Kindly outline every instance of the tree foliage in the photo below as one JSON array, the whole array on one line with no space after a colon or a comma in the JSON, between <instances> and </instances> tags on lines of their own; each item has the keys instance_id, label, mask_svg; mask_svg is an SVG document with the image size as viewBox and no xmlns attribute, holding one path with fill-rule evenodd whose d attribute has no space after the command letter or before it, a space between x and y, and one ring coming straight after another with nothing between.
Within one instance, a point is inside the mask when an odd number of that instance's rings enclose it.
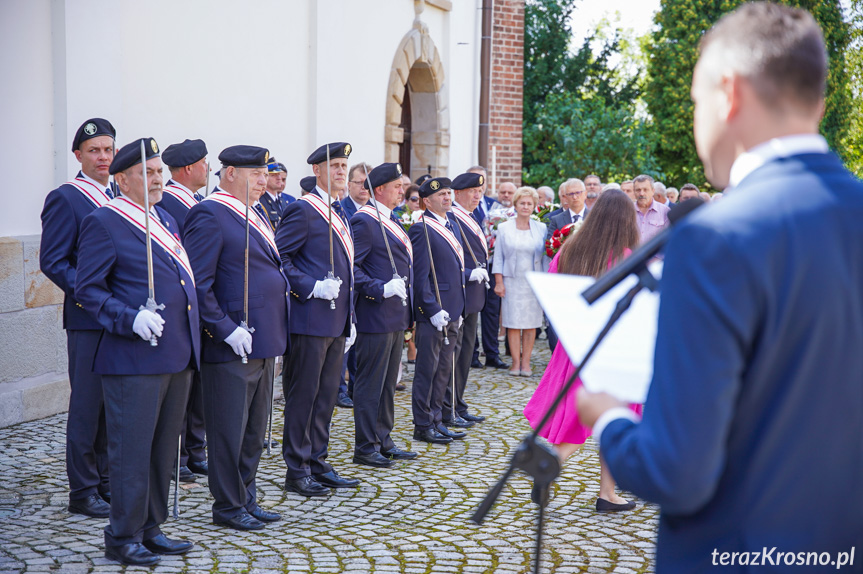
<instances>
[{"instance_id":1,"label":"tree foliage","mask_svg":"<svg viewBox=\"0 0 863 574\"><path fill-rule=\"evenodd\" d=\"M850 27L848 48L846 54L846 60L850 89L850 97L852 102L863 102L863 0L851 0L848 22ZM863 177L863 105L852 105L848 133L843 144L846 154L847 166L859 177Z\"/></svg>"}]
</instances>

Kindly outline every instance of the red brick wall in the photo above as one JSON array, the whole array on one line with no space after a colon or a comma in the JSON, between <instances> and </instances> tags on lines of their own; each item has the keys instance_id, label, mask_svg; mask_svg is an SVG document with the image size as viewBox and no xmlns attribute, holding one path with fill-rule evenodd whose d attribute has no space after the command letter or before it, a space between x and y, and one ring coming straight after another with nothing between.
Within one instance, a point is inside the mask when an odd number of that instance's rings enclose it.
<instances>
[{"instance_id":1,"label":"red brick wall","mask_svg":"<svg viewBox=\"0 0 863 574\"><path fill-rule=\"evenodd\" d=\"M493 15L492 58L489 145L496 146L496 178L498 184L505 181L514 182L517 186L521 186L524 43L524 0L495 0ZM492 152L490 147L488 155L489 161L488 169L491 170Z\"/></svg>"}]
</instances>

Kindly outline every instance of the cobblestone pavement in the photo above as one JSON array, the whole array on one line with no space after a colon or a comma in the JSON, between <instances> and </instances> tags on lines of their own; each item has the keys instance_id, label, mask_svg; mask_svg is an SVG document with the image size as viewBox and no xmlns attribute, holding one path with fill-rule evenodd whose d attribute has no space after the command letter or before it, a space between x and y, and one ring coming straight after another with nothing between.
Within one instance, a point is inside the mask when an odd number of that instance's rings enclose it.
<instances>
[{"instance_id":1,"label":"cobblestone pavement","mask_svg":"<svg viewBox=\"0 0 863 574\"><path fill-rule=\"evenodd\" d=\"M521 473L512 478L482 526L468 521L478 503L506 468L510 455L529 428L521 412L550 356L544 341L539 341L531 378L511 377L506 370L472 370L466 398L474 411L488 416L487 421L470 429L468 439L441 446L412 441L410 409L410 370L404 376L409 390L396 393L396 444L418 451L421 457L384 470L352 464L353 434L352 410L336 408L330 444L330 459L341 474L362 479L359 489L340 489L327 498L310 499L283 492L284 464L278 451L262 458L257 481L262 507L282 512L283 520L255 533L235 531L212 525L206 478L181 486L180 519L169 519L162 529L168 536L193 540L197 546L184 557L165 556L153 572L322 573L348 572L463 573L531 572L537 507L529 501L531 482ZM120 572L125 568L104 558L102 529L107 521L68 514L64 462L65 414L0 430L0 572ZM546 516L542 572L651 572L658 508L640 501L635 511L602 516L593 510L599 484L599 460L593 440L568 461L555 484ZM276 403L275 438L281 439L281 405ZM129 567L126 572L152 570Z\"/></svg>"}]
</instances>

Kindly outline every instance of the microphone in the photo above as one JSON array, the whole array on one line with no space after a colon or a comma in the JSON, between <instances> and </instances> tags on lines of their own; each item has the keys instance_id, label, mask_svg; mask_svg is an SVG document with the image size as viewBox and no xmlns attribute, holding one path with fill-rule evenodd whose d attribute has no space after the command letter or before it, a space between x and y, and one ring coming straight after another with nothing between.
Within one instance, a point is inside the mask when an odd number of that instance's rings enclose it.
<instances>
[{"instance_id":1,"label":"microphone","mask_svg":"<svg viewBox=\"0 0 863 574\"><path fill-rule=\"evenodd\" d=\"M629 256L597 279L595 283L581 293L588 304L592 304L628 276L639 272L646 264L652 258L664 247L668 240L673 226L688 214L705 204L700 198L692 198L671 209L668 215L670 226L662 231L638 248Z\"/></svg>"}]
</instances>

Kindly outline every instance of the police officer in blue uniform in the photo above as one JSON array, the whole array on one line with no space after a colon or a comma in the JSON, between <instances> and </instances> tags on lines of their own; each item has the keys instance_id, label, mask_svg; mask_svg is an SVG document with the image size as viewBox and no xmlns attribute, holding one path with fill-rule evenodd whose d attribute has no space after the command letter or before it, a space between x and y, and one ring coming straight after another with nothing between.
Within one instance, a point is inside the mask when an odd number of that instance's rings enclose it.
<instances>
[{"instance_id":1,"label":"police officer in blue uniform","mask_svg":"<svg viewBox=\"0 0 863 574\"><path fill-rule=\"evenodd\" d=\"M282 271L274 236L266 221L249 209L248 279L245 275L246 202L252 203L265 191L268 153L264 148L243 145L226 148L219 156L222 166L219 186L204 200L189 211L185 240L197 281L197 293L204 330L202 356L205 420L210 447L209 488L215 500L212 509L214 523L240 530L257 530L280 519L281 515L261 509L256 502L256 476L269 413L276 357L286 353L289 304L287 279ZM243 313L247 303L248 317Z\"/></svg>"},{"instance_id":2,"label":"police officer in blue uniform","mask_svg":"<svg viewBox=\"0 0 863 574\"><path fill-rule=\"evenodd\" d=\"M392 214L402 193L402 171L399 163L384 163L374 168L368 175L364 187L373 189L373 200L377 207L366 203L351 219L356 249L354 263L357 297L355 310L357 337L355 347L357 365L353 391L355 428L354 463L377 467L389 467L393 461L414 459L418 454L397 448L390 435L394 425L394 397L405 333L413 323L409 289L412 275L412 246L397 217ZM388 254L385 239L390 249Z\"/></svg>"},{"instance_id":3,"label":"police officer in blue uniform","mask_svg":"<svg viewBox=\"0 0 863 574\"><path fill-rule=\"evenodd\" d=\"M287 168L273 157L270 157L267 166L268 173L266 191L261 196L259 201L268 218L273 229L277 227L284 211L291 202L296 199L284 192L287 175Z\"/></svg>"},{"instance_id":4,"label":"police officer in blue uniform","mask_svg":"<svg viewBox=\"0 0 863 574\"><path fill-rule=\"evenodd\" d=\"M438 444L445 444L464 437L466 433L449 430L442 422L442 403L452 372L454 356L465 306L465 266L463 249L456 230L447 216L452 204L451 182L447 177L427 178L420 187L420 194L427 207L422 216L410 229L409 236L413 245L414 259L413 293L415 306L417 355L412 392L412 405L415 440Z\"/></svg>"},{"instance_id":5,"label":"police officer in blue uniform","mask_svg":"<svg viewBox=\"0 0 863 574\"><path fill-rule=\"evenodd\" d=\"M41 216L42 226L40 264L41 272L64 291L63 325L67 335L68 369L71 390L66 431L66 465L70 491L69 512L103 518L108 516L110 496L108 476L107 444L101 376L92 371L92 359L103 327L74 298L78 259L77 244L82 220L98 207L107 203L114 196L109 181L109 168L114 156L115 128L103 118L92 118L83 123L76 132L71 148L82 167L76 178L51 191L46 198Z\"/></svg>"},{"instance_id":6,"label":"police officer in blue uniform","mask_svg":"<svg viewBox=\"0 0 863 574\"><path fill-rule=\"evenodd\" d=\"M199 314L193 275L187 257L175 233L176 221L162 209L154 206L149 213L155 302L165 307L152 310L143 307L148 300L148 273L144 205L146 192L153 207L162 197L161 163L158 146L153 138L142 138L119 149L109 169L123 194L84 218L78 244L78 271L74 296L104 329L92 359L94 371L102 376L108 434L112 498L109 523L105 530L105 557L132 565L152 565L159 561L159 554L185 554L193 545L189 542L169 539L159 530L167 515L169 485L193 370L199 366L200 344ZM141 165L141 141L146 149L146 165ZM144 185L143 167L147 173L147 189Z\"/></svg>"},{"instance_id":7,"label":"police officer in blue uniform","mask_svg":"<svg viewBox=\"0 0 863 574\"><path fill-rule=\"evenodd\" d=\"M353 339L353 241L348 223L338 201L339 192L346 187L350 144L340 142L322 145L310 155L307 161L313 168L317 184L314 189L287 208L276 234L276 241L291 288L292 313L290 327L291 353L285 357L286 371L283 378L285 400L283 454L287 467L285 489L307 496L327 496L332 488L357 487L359 480L341 477L327 461L330 426L347 339ZM333 260L334 272L330 264L330 252Z\"/></svg>"}]
</instances>

